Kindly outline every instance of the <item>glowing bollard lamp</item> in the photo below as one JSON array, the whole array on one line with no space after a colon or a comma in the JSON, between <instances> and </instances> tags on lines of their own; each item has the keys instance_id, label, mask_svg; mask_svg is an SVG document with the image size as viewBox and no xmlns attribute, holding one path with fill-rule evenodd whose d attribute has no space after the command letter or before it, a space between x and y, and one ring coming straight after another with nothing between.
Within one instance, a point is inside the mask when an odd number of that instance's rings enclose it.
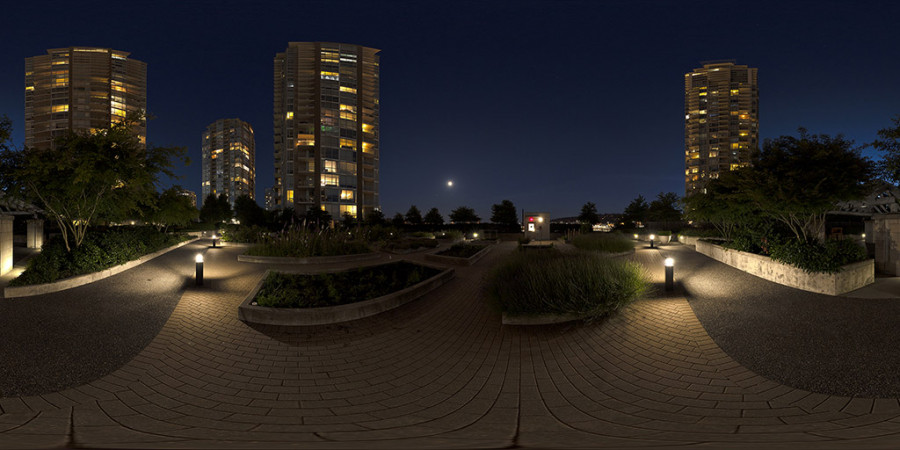
<instances>
[{"instance_id":1,"label":"glowing bollard lamp","mask_svg":"<svg viewBox=\"0 0 900 450\"><path fill-rule=\"evenodd\" d=\"M218 236L215 234L214 234L212 236L212 245L214 249L215 247L216 249Z\"/></svg>"},{"instance_id":2,"label":"glowing bollard lamp","mask_svg":"<svg viewBox=\"0 0 900 450\"><path fill-rule=\"evenodd\" d=\"M654 248L654 244L655 236L656 235L653 234L649 235L650 243L650 248Z\"/></svg>"},{"instance_id":3,"label":"glowing bollard lamp","mask_svg":"<svg viewBox=\"0 0 900 450\"><path fill-rule=\"evenodd\" d=\"M195 258L196 264L196 271L195 282L197 286L203 286L203 269L204 259L202 254L197 254Z\"/></svg>"},{"instance_id":4,"label":"glowing bollard lamp","mask_svg":"<svg viewBox=\"0 0 900 450\"><path fill-rule=\"evenodd\" d=\"M638 240L639 236L638 234L634 234L633 236L635 240Z\"/></svg>"},{"instance_id":5,"label":"glowing bollard lamp","mask_svg":"<svg viewBox=\"0 0 900 450\"><path fill-rule=\"evenodd\" d=\"M664 260L665 272L665 289L668 293L674 290L674 262L673 258L667 258Z\"/></svg>"}]
</instances>

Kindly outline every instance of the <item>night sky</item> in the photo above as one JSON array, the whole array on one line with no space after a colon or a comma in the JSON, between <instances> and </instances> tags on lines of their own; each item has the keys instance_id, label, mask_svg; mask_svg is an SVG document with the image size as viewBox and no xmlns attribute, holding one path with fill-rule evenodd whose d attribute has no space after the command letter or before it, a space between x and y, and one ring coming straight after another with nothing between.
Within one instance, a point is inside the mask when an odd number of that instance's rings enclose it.
<instances>
[{"instance_id":1,"label":"night sky","mask_svg":"<svg viewBox=\"0 0 900 450\"><path fill-rule=\"evenodd\" d=\"M650 199L667 190L683 195L683 75L707 60L730 59L759 69L761 139L795 133L800 125L815 133L842 134L860 144L870 141L900 113L900 2L876 1L531 1L497 2L364 1L357 2L296 0L273 2L196 1L4 2L0 32L0 113L13 119L15 145L24 143L24 59L57 47L92 46L119 49L148 64L148 111L156 117L147 127L150 144L187 146L192 163L175 182L200 193L200 132L216 119L238 117L250 123L256 131L257 200L273 182L272 68L274 55L293 41L347 42L381 49L381 204L387 217L416 205L424 212L435 206L446 216L459 205L471 206L486 221L492 204L510 198L520 209L549 211L553 217L577 215L583 203L593 201L601 212L620 212L639 193Z\"/></svg>"}]
</instances>

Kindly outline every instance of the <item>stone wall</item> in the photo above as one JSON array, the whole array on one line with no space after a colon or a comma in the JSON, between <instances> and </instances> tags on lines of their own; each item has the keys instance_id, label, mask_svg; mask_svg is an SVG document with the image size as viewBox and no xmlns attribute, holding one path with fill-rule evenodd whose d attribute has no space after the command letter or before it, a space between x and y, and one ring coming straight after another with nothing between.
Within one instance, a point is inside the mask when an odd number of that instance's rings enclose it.
<instances>
[{"instance_id":1,"label":"stone wall","mask_svg":"<svg viewBox=\"0 0 900 450\"><path fill-rule=\"evenodd\" d=\"M880 272L896 276L900 274L900 214L879 214L872 217L872 233L871 238L874 242L875 250L875 268ZM867 232L867 240L870 238Z\"/></svg>"},{"instance_id":2,"label":"stone wall","mask_svg":"<svg viewBox=\"0 0 900 450\"><path fill-rule=\"evenodd\" d=\"M0 218L0 276L12 270L13 265L13 217L11 216L2 215Z\"/></svg>"},{"instance_id":3,"label":"stone wall","mask_svg":"<svg viewBox=\"0 0 900 450\"><path fill-rule=\"evenodd\" d=\"M784 285L812 292L833 295L838 295L858 289L874 282L874 260L867 260L843 266L841 271L835 274L819 273L808 273L799 268L775 261L768 257L729 249L701 240L696 243L696 251L755 276Z\"/></svg>"}]
</instances>

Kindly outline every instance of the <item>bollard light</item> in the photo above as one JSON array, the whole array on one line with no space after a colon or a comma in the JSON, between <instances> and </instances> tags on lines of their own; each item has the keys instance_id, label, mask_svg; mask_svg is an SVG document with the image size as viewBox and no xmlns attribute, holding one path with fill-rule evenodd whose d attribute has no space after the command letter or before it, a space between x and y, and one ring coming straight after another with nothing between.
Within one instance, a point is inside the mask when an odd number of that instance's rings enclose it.
<instances>
[{"instance_id":1,"label":"bollard light","mask_svg":"<svg viewBox=\"0 0 900 450\"><path fill-rule=\"evenodd\" d=\"M639 237L639 235L638 234L634 234L633 236L636 241Z\"/></svg>"},{"instance_id":2,"label":"bollard light","mask_svg":"<svg viewBox=\"0 0 900 450\"><path fill-rule=\"evenodd\" d=\"M473 233L473 238L477 239L478 237L478 233Z\"/></svg>"},{"instance_id":3,"label":"bollard light","mask_svg":"<svg viewBox=\"0 0 900 450\"><path fill-rule=\"evenodd\" d=\"M650 240L650 247L653 248L654 248L654 244L655 236L654 234L650 234L649 238Z\"/></svg>"},{"instance_id":4,"label":"bollard light","mask_svg":"<svg viewBox=\"0 0 900 450\"><path fill-rule=\"evenodd\" d=\"M196 265L196 269L195 282L197 286L203 286L203 267L204 259L202 254L197 254L195 258Z\"/></svg>"},{"instance_id":5,"label":"bollard light","mask_svg":"<svg viewBox=\"0 0 900 450\"><path fill-rule=\"evenodd\" d=\"M674 262L673 258L667 258L664 260L665 272L665 291L674 291Z\"/></svg>"},{"instance_id":6,"label":"bollard light","mask_svg":"<svg viewBox=\"0 0 900 450\"><path fill-rule=\"evenodd\" d=\"M212 241L213 245L211 245L215 248L217 244L217 236L218 235L214 234L212 236Z\"/></svg>"},{"instance_id":7,"label":"bollard light","mask_svg":"<svg viewBox=\"0 0 900 450\"><path fill-rule=\"evenodd\" d=\"M861 234L862 239L865 239L866 238L866 234L864 233Z\"/></svg>"}]
</instances>

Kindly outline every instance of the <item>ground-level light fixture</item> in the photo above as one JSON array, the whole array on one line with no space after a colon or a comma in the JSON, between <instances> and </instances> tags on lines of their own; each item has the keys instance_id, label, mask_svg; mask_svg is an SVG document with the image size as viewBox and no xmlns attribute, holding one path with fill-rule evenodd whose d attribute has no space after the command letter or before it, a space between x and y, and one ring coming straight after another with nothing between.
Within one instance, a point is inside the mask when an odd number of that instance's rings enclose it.
<instances>
[{"instance_id":1,"label":"ground-level light fixture","mask_svg":"<svg viewBox=\"0 0 900 450\"><path fill-rule=\"evenodd\" d=\"M639 237L639 235L635 233L634 235L633 233L633 237L636 241Z\"/></svg>"},{"instance_id":2,"label":"ground-level light fixture","mask_svg":"<svg viewBox=\"0 0 900 450\"><path fill-rule=\"evenodd\" d=\"M203 268L204 258L202 254L197 254L195 258L196 266L195 282L197 286L203 286Z\"/></svg>"},{"instance_id":3,"label":"ground-level light fixture","mask_svg":"<svg viewBox=\"0 0 900 450\"><path fill-rule=\"evenodd\" d=\"M650 247L653 248L654 248L654 244L655 236L654 234L650 234L649 236L650 242Z\"/></svg>"},{"instance_id":4,"label":"ground-level light fixture","mask_svg":"<svg viewBox=\"0 0 900 450\"><path fill-rule=\"evenodd\" d=\"M478 233L473 233L473 237L477 239L478 237Z\"/></svg>"},{"instance_id":5,"label":"ground-level light fixture","mask_svg":"<svg viewBox=\"0 0 900 450\"><path fill-rule=\"evenodd\" d=\"M866 238L866 234L864 233L861 234L862 239L865 239Z\"/></svg>"},{"instance_id":6,"label":"ground-level light fixture","mask_svg":"<svg viewBox=\"0 0 900 450\"><path fill-rule=\"evenodd\" d=\"M674 291L674 259L670 257L664 260L665 272L665 291Z\"/></svg>"},{"instance_id":7,"label":"ground-level light fixture","mask_svg":"<svg viewBox=\"0 0 900 450\"><path fill-rule=\"evenodd\" d=\"M213 234L212 237L212 242L214 249L217 245L217 241L218 237L216 234Z\"/></svg>"}]
</instances>

